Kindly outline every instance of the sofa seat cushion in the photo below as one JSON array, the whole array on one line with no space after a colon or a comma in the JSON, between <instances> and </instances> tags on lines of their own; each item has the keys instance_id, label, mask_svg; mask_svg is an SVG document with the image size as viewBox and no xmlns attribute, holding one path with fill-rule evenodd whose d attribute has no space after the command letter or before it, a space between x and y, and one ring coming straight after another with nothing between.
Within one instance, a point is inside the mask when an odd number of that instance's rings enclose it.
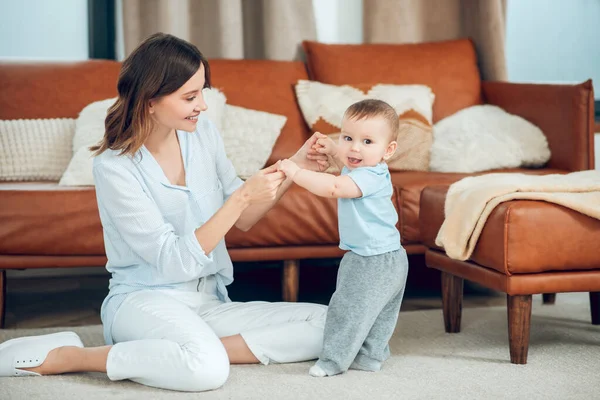
<instances>
[{"instance_id":1,"label":"sofa seat cushion","mask_svg":"<svg viewBox=\"0 0 600 400\"><path fill-rule=\"evenodd\" d=\"M94 187L73 187L59 186L57 182L20 182L18 183L0 183L0 254L7 255L104 255L103 238Z\"/></svg>"},{"instance_id":2,"label":"sofa seat cushion","mask_svg":"<svg viewBox=\"0 0 600 400\"><path fill-rule=\"evenodd\" d=\"M26 183L0 183L0 255L104 255L104 245L101 225L98 213L94 187L70 187L60 186L55 182L28 182ZM234 228L225 236L228 248L235 248L297 246L337 246L339 242L337 222L337 201L316 196L297 186L293 186L272 210L247 233ZM393 201L397 204L395 195Z\"/></svg>"},{"instance_id":3,"label":"sofa seat cushion","mask_svg":"<svg viewBox=\"0 0 600 400\"><path fill-rule=\"evenodd\" d=\"M444 185L448 186L457 181L466 177L489 173L504 172L516 172L536 174L563 173L564 171L549 169L505 169L501 170L486 171L472 174L411 171L395 172L391 173L392 181L398 193L398 203L399 225L400 232L403 244L415 243L419 243L423 241L419 220L419 216L421 211L420 202L421 193L425 187L433 185ZM441 225L441 221L437 228Z\"/></svg>"},{"instance_id":4,"label":"sofa seat cushion","mask_svg":"<svg viewBox=\"0 0 600 400\"><path fill-rule=\"evenodd\" d=\"M506 275L528 274L545 272L597 270L600 263L600 254L597 249L600 242L600 221L561 206L540 201L517 200L499 204L489 216L470 260L478 264ZM444 204L448 186L432 186L424 189L422 194L420 223L422 228L423 241L428 247L439 249L435 244L435 238L444 219Z\"/></svg>"},{"instance_id":5,"label":"sofa seat cushion","mask_svg":"<svg viewBox=\"0 0 600 400\"><path fill-rule=\"evenodd\" d=\"M298 186L294 185L282 198L277 205L248 232L243 232L235 228L230 231L226 237L226 243L229 248L247 247L263 247L284 246L339 245L337 209L337 200L317 196ZM395 191L392 201L397 205L397 196Z\"/></svg>"}]
</instances>

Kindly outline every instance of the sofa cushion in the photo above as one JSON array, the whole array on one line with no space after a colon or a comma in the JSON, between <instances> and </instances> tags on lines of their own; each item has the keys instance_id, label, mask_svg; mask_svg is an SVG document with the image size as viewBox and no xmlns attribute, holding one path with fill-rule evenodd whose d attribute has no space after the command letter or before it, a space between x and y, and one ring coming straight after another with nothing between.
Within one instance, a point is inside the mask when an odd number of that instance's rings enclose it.
<instances>
[{"instance_id":1,"label":"sofa cushion","mask_svg":"<svg viewBox=\"0 0 600 400\"><path fill-rule=\"evenodd\" d=\"M398 200L399 228L403 244L422 242L424 238L422 237L420 227L419 216L423 211L420 205L421 193L425 187L436 185L449 185L465 177L495 172L516 172L537 174L563 173L566 171L547 169L507 169L505 170L496 170L472 174L429 172L411 171L397 172L391 173L392 181L398 193L397 202ZM443 211L442 213L442 220L435 229L436 233L443 221Z\"/></svg>"},{"instance_id":2,"label":"sofa cushion","mask_svg":"<svg viewBox=\"0 0 600 400\"><path fill-rule=\"evenodd\" d=\"M102 230L99 217L94 187L68 187L60 186L55 182L32 182L30 183L0 183L0 254L5 255L104 255L104 248Z\"/></svg>"},{"instance_id":3,"label":"sofa cushion","mask_svg":"<svg viewBox=\"0 0 600 400\"><path fill-rule=\"evenodd\" d=\"M212 85L225 93L227 104L286 116L287 120L266 164L269 165L281 159L287 158L295 153L309 137L309 130L303 119L297 104L294 91L294 85L299 80L308 78L304 64L300 62L264 60L229 60L215 59L209 61L212 75Z\"/></svg>"},{"instance_id":4,"label":"sofa cushion","mask_svg":"<svg viewBox=\"0 0 600 400\"><path fill-rule=\"evenodd\" d=\"M58 186L57 182L0 183L0 255L104 255L104 246L94 187L72 187ZM228 248L234 248L327 245L337 246L339 242L337 223L337 201L316 196L297 186L293 186L273 209L247 233L234 228L225 236ZM397 204L395 194L393 200Z\"/></svg>"},{"instance_id":5,"label":"sofa cushion","mask_svg":"<svg viewBox=\"0 0 600 400\"><path fill-rule=\"evenodd\" d=\"M201 114L201 118L206 118L213 122L221 134L227 155L232 162L238 175L243 179L247 179L263 167L269 157L274 144L281 133L282 127L286 124L287 117L261 111L253 110L227 104L225 95L217 89L204 89L203 94L209 108ZM89 150L90 146L97 144L103 139L105 130L105 119L109 108L115 103L116 97L91 103L82 110L75 124L75 134L72 141L73 155L58 185L71 186L93 186L93 152ZM0 121L0 133L2 129L2 121Z\"/></svg>"},{"instance_id":6,"label":"sofa cushion","mask_svg":"<svg viewBox=\"0 0 600 400\"><path fill-rule=\"evenodd\" d=\"M62 118L58 119L40 119L0 120L0 181L31 181L48 180L53 181L59 179L68 164L72 154L70 144L75 131L75 121L70 118Z\"/></svg>"},{"instance_id":7,"label":"sofa cushion","mask_svg":"<svg viewBox=\"0 0 600 400\"><path fill-rule=\"evenodd\" d=\"M547 163L551 155L546 136L539 128L523 118L519 116L508 113L499 107L490 105L479 105L466 108L438 122L433 128L434 136L430 165L432 171L445 172L458 172L469 173L504 168L538 168Z\"/></svg>"},{"instance_id":8,"label":"sofa cushion","mask_svg":"<svg viewBox=\"0 0 600 400\"><path fill-rule=\"evenodd\" d=\"M48 63L16 62L4 61L0 63L0 119L68 118L75 118L84 107L92 102L113 97L117 95L116 84L121 64L115 61L97 60L87 60L80 62L62 62Z\"/></svg>"},{"instance_id":9,"label":"sofa cushion","mask_svg":"<svg viewBox=\"0 0 600 400\"><path fill-rule=\"evenodd\" d=\"M593 133L594 105L594 89L591 79L579 84L546 84L498 82L482 82L482 88L486 103L500 107L509 113L520 116L540 128L546 137L552 156L546 167L574 171L594 169L594 137Z\"/></svg>"},{"instance_id":10,"label":"sofa cushion","mask_svg":"<svg viewBox=\"0 0 600 400\"><path fill-rule=\"evenodd\" d=\"M303 42L311 78L324 83L333 84L379 83L400 84L423 84L431 87L436 97L433 115L433 121L435 122L464 108L482 103L481 90L481 83L474 46L469 39L415 44L367 44L355 45L325 44L308 41Z\"/></svg>"},{"instance_id":11,"label":"sofa cushion","mask_svg":"<svg viewBox=\"0 0 600 400\"><path fill-rule=\"evenodd\" d=\"M98 144L103 138L105 134L105 121L109 108L116 102L117 98L115 97L109 99L93 102L82 109L78 117L75 122L75 132L72 142L72 157L67 167L59 181L59 185L70 186L79 186L94 185L92 170L93 168L93 153L88 147Z\"/></svg>"},{"instance_id":12,"label":"sofa cushion","mask_svg":"<svg viewBox=\"0 0 600 400\"><path fill-rule=\"evenodd\" d=\"M235 228L230 231L226 237L227 247L261 247L299 245L317 245L338 244L339 240L337 224L337 199L329 199L316 196L295 184L282 198L274 208L270 211L248 232L243 232Z\"/></svg>"},{"instance_id":13,"label":"sofa cushion","mask_svg":"<svg viewBox=\"0 0 600 400\"><path fill-rule=\"evenodd\" d=\"M244 247L263 247L284 246L339 245L337 209L337 199L319 197L294 184L273 209L248 232L242 232L233 228L226 237L227 246L231 248ZM397 206L396 195L396 190L391 200Z\"/></svg>"},{"instance_id":14,"label":"sofa cushion","mask_svg":"<svg viewBox=\"0 0 600 400\"><path fill-rule=\"evenodd\" d=\"M598 270L598 244L600 240L600 221L561 206L540 201L531 201L517 200L499 204L492 212L488 218L471 258L475 263L507 275L527 274L554 271ZM421 202L421 224L423 231L424 242L428 247L439 249L435 244L435 238L444 219L444 203L448 186L430 186L423 191Z\"/></svg>"},{"instance_id":15,"label":"sofa cushion","mask_svg":"<svg viewBox=\"0 0 600 400\"><path fill-rule=\"evenodd\" d=\"M249 178L262 168L269 158L274 145L280 135L287 120L286 116L234 106L227 104L225 109L221 134L227 156L232 162L239 177L244 180Z\"/></svg>"},{"instance_id":16,"label":"sofa cushion","mask_svg":"<svg viewBox=\"0 0 600 400\"><path fill-rule=\"evenodd\" d=\"M0 62L0 114L0 119L67 118L75 118L84 107L92 102L117 96L116 85L121 65L120 61L88 60L81 62L38 63ZM300 79L309 79L303 62L260 60L227 60L215 59L209 61L211 69L213 86L222 89L226 96L229 104L286 116L288 120L273 150L268 164L291 155L301 146L308 137L308 128L304 122L296 102L293 85ZM31 93L44 93L33 97Z\"/></svg>"},{"instance_id":17,"label":"sofa cushion","mask_svg":"<svg viewBox=\"0 0 600 400\"><path fill-rule=\"evenodd\" d=\"M331 85L313 81L300 80L296 86L296 93L299 105L305 119L312 131L331 135L332 139L337 141L339 137L343 116L347 108L356 102L369 98L383 100L393 107L399 116L399 128L396 139L398 147L395 153L387 162L390 170L428 170L430 149L433 140L432 123L432 111L434 96L430 88L424 85L396 85L378 84L356 85Z\"/></svg>"},{"instance_id":18,"label":"sofa cushion","mask_svg":"<svg viewBox=\"0 0 600 400\"><path fill-rule=\"evenodd\" d=\"M101 224L99 218L94 187L65 187L53 182L5 183L0 183L0 255L104 255L104 246ZM293 186L274 208L256 225L249 232L242 232L234 227L226 237L227 246L232 248L247 247L271 247L293 245L337 245L339 241L337 226L337 200L318 197L299 187Z\"/></svg>"}]
</instances>

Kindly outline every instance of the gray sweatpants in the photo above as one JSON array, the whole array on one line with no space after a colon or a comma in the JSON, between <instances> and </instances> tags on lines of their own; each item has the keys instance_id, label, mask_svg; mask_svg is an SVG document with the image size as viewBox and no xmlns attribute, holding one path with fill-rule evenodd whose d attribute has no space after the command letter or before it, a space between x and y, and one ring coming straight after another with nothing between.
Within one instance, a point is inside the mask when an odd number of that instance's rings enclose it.
<instances>
[{"instance_id":1,"label":"gray sweatpants","mask_svg":"<svg viewBox=\"0 0 600 400\"><path fill-rule=\"evenodd\" d=\"M343 257L338 271L336 290L331 299L327 313L322 353L316 365L320 367L330 376L344 372L351 368L372 371L380 371L382 363L390 356L389 341L395 328L404 292L408 271L408 261L406 251L402 249L375 256L361 256L349 251Z\"/></svg>"}]
</instances>

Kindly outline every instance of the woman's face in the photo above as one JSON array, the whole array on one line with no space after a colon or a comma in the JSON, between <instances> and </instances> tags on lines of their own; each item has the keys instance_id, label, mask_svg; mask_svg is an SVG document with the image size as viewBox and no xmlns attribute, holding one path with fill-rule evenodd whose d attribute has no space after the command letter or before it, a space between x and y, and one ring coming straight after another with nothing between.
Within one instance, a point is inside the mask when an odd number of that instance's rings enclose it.
<instances>
[{"instance_id":1,"label":"woman's face","mask_svg":"<svg viewBox=\"0 0 600 400\"><path fill-rule=\"evenodd\" d=\"M190 132L195 131L199 113L208 109L203 97L202 90L205 84L205 69L203 63L198 70L186 83L173 93L150 101L150 112L155 121L162 127L172 130L172 129Z\"/></svg>"}]
</instances>

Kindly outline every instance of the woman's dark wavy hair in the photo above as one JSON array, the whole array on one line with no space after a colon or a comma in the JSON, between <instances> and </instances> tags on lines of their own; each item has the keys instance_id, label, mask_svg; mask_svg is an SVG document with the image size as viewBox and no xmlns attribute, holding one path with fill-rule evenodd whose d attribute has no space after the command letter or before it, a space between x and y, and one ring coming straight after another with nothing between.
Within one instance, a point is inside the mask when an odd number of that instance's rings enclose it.
<instances>
[{"instance_id":1,"label":"woman's dark wavy hair","mask_svg":"<svg viewBox=\"0 0 600 400\"><path fill-rule=\"evenodd\" d=\"M134 155L141 147L152 131L154 122L149 113L149 101L175 92L193 76L203 64L205 72L205 87L210 87L210 71L208 61L196 47L188 42L171 35L162 33L158 33L149 37L136 48L123 62L117 84L118 97L115 103L109 108L105 123L105 133L101 142L89 148L96 156L108 149L120 151L120 155Z\"/></svg>"}]
</instances>

